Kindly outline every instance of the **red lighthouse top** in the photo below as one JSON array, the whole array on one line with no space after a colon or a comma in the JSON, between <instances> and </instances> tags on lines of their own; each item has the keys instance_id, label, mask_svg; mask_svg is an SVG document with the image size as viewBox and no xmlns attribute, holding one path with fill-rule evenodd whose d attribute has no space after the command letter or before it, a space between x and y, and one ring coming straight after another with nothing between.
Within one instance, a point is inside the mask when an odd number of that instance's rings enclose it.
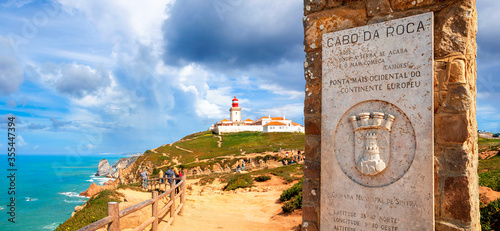
<instances>
[{"instance_id":1,"label":"red lighthouse top","mask_svg":"<svg viewBox=\"0 0 500 231\"><path fill-rule=\"evenodd\" d=\"M238 100L235 96L234 99L232 101L232 107L238 107L239 106L238 101Z\"/></svg>"}]
</instances>

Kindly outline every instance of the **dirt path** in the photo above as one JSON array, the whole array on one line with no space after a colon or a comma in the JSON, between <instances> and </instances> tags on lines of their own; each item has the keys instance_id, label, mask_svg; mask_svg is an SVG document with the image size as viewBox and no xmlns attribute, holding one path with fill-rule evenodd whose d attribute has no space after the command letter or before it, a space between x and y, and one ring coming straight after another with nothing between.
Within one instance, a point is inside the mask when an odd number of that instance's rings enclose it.
<instances>
[{"instance_id":1,"label":"dirt path","mask_svg":"<svg viewBox=\"0 0 500 231\"><path fill-rule=\"evenodd\" d=\"M274 230L279 231L300 230L299 226L301 222L302 211L300 210L288 215L283 214L281 210L282 205L279 200L282 190L292 186L292 184L284 185L280 179L273 177L269 182L257 183L257 187L252 190L244 189L240 189L235 192L226 192L219 190L224 186L217 182L208 186L196 186L193 181L188 181L188 185L191 184L191 188L188 192L186 204L183 215L177 217L173 226L169 227L168 231L203 230ZM150 198L151 193L138 192L130 190L120 190L129 198L146 200ZM125 221L122 223L134 224L138 224L139 221ZM166 224L160 223L160 229ZM140 217L134 217L130 219L136 220ZM148 217L141 216L141 220ZM150 211L149 205L146 210Z\"/></svg>"}]
</instances>

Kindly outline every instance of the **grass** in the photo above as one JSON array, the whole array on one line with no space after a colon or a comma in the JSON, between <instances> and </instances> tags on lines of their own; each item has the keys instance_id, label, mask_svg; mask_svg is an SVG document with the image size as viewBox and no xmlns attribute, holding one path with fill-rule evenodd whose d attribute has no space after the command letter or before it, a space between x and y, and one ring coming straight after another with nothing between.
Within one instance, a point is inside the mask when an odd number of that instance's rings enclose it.
<instances>
[{"instance_id":1,"label":"grass","mask_svg":"<svg viewBox=\"0 0 500 231\"><path fill-rule=\"evenodd\" d=\"M131 189L137 191L143 191L142 186L142 182L137 182L135 183L127 184L123 184L119 186L118 185L118 189Z\"/></svg>"},{"instance_id":2,"label":"grass","mask_svg":"<svg viewBox=\"0 0 500 231\"><path fill-rule=\"evenodd\" d=\"M107 216L107 202L120 202L119 196L124 196L114 190L103 190L98 194L94 197L90 198L85 207L63 223L59 225L56 231L68 231L77 230L88 225L97 221Z\"/></svg>"},{"instance_id":3,"label":"grass","mask_svg":"<svg viewBox=\"0 0 500 231\"><path fill-rule=\"evenodd\" d=\"M161 155L161 153L167 153L172 157L178 158L180 162L185 164L186 167L196 167L196 165L188 165L197 159L202 160L231 155L238 155L243 151L247 153L262 153L268 151L278 151L281 149L291 149L304 150L305 135L302 133L273 133L251 132L230 133L222 135L222 146L218 147L219 138L209 131L205 132L201 132L190 135L175 143L171 146L168 145L160 147L156 150L158 153L147 152L148 155ZM178 149L175 146L192 151L192 153ZM152 161L159 157L151 158Z\"/></svg>"},{"instance_id":4,"label":"grass","mask_svg":"<svg viewBox=\"0 0 500 231\"><path fill-rule=\"evenodd\" d=\"M496 230L500 230L500 222L499 224L500 216L500 199L485 205L481 203L480 210L480 216L481 230L485 231Z\"/></svg>"},{"instance_id":5,"label":"grass","mask_svg":"<svg viewBox=\"0 0 500 231\"><path fill-rule=\"evenodd\" d=\"M490 151L492 151L500 149L500 139L489 139L478 137L478 146L479 152Z\"/></svg>"},{"instance_id":6,"label":"grass","mask_svg":"<svg viewBox=\"0 0 500 231\"><path fill-rule=\"evenodd\" d=\"M242 188L246 188L253 187L253 178L249 175L251 174L235 174L229 178L227 185L224 188L225 191L236 190L234 189Z\"/></svg>"},{"instance_id":7,"label":"grass","mask_svg":"<svg viewBox=\"0 0 500 231\"><path fill-rule=\"evenodd\" d=\"M252 172L252 175L260 175L271 174L279 177L286 181L286 183L290 183L294 181L302 179L303 171L303 165L301 164L293 164L291 165L287 165L279 167L272 169L265 169L259 170Z\"/></svg>"}]
</instances>

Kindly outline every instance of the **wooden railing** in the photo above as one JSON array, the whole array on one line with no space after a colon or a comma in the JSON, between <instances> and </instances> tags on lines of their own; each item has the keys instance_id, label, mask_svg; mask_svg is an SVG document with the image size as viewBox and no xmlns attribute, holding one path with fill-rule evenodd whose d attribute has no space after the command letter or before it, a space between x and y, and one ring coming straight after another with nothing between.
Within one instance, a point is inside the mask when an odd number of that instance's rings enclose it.
<instances>
[{"instance_id":1,"label":"wooden railing","mask_svg":"<svg viewBox=\"0 0 500 231\"><path fill-rule=\"evenodd\" d=\"M152 179L148 181L147 188L159 186L160 188L162 183L166 191L158 196L158 191L152 191L152 199L147 200L123 210L119 212L119 206L118 202L108 202L108 216L100 220L78 230L79 231L93 231L107 225L107 231L120 231L120 219L147 206L152 205L152 214L150 218L133 230L136 231L143 230L151 224L151 230L157 231L158 229L159 218L166 216L168 212L171 216L162 230L163 231L167 230L169 226L174 224L175 218L177 214L181 214L183 213L186 197L186 176L182 176L181 178L164 178L164 183L160 182L160 179ZM170 195L170 200L164 207L159 210L159 200L169 195ZM170 185L170 189L166 190L168 179L172 179ZM180 195L180 203L176 208L176 200ZM179 193L176 193L176 188L180 188ZM176 185L176 180L181 180L177 183Z\"/></svg>"}]
</instances>

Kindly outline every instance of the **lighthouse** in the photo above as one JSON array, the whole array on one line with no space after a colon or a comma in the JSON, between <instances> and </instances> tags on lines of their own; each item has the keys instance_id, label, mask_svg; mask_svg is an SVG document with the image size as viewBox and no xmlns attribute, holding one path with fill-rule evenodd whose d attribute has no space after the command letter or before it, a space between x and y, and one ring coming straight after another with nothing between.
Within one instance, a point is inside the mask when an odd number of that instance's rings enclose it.
<instances>
[{"instance_id":1,"label":"lighthouse","mask_svg":"<svg viewBox=\"0 0 500 231\"><path fill-rule=\"evenodd\" d=\"M229 111L230 111L230 120L233 122L241 122L241 108L239 106L238 100L235 96L234 99L232 101L232 106Z\"/></svg>"}]
</instances>

